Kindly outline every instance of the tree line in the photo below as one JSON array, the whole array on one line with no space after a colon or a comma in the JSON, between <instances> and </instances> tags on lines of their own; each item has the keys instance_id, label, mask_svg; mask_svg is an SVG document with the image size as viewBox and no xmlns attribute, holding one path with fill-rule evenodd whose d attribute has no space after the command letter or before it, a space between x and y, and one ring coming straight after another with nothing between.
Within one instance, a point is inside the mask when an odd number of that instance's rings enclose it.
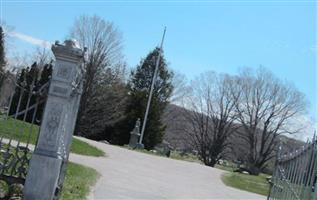
<instances>
[{"instance_id":1,"label":"tree line","mask_svg":"<svg viewBox=\"0 0 317 200\"><path fill-rule=\"evenodd\" d=\"M5 46L4 42L5 40L5 36L4 31L2 26L0 26L0 90L1 88L1 86L4 80L5 72L5 67L7 63L5 57ZM1 90L0 91L1 93Z\"/></svg>"},{"instance_id":2,"label":"tree line","mask_svg":"<svg viewBox=\"0 0 317 200\"><path fill-rule=\"evenodd\" d=\"M155 67L155 61L158 57L158 48L154 48L140 63L136 68L132 70L126 81L126 65L122 57L122 43L121 34L113 24L104 20L97 16L82 16L77 18L70 32L71 37L78 39L80 45L88 48L88 58L86 66L86 72L84 80L83 92L77 121L75 134L98 140L107 140L114 144L118 144L122 145L128 143L129 137L137 119L143 120L148 93ZM163 55L161 55L161 61L158 76L155 85L154 93L149 115L149 121L145 130L144 143L146 149L151 149L157 144L161 142L164 131L164 126L161 121L160 117L171 95L172 89L171 81L174 73L168 67Z\"/></svg>"},{"instance_id":3,"label":"tree line","mask_svg":"<svg viewBox=\"0 0 317 200\"><path fill-rule=\"evenodd\" d=\"M299 131L290 129L290 122L298 116L304 114L306 106L304 95L291 85L278 79L270 72L261 67L255 71L244 69L238 75L218 74L214 72L205 72L188 84L184 78L170 70L162 53L158 73L144 137L144 144L146 149L152 149L163 140L166 126L162 121L162 116L165 111L166 106L175 100L184 107L182 114L187 125L181 128L189 145L198 152L199 158L207 165L213 167L219 160L224 158L231 151L233 146L242 146L239 157L245 164L251 174L257 174L264 169L268 162L274 155L279 135ZM82 96L74 134L97 140L106 140L113 144L123 145L128 143L130 135L137 119L143 120L150 87L155 67L155 62L159 54L159 48L155 47L141 60L139 64L128 73L122 50L122 37L120 32L113 23L107 21L97 16L80 16L75 21L69 33L69 37L76 38L82 47L88 47L88 57L85 67L85 75ZM38 88L48 81L53 69L53 63L48 59L41 59L41 64L36 63L19 71L17 78L17 83L29 89L33 83ZM15 92L10 110L11 115L16 109L19 95L22 91L18 87ZM5 66L3 42L0 46L0 70L5 70L1 66ZM229 142L229 138L236 138L234 144ZM26 99L23 95L22 105L26 105ZM40 110L38 115L39 119L42 111Z\"/></svg>"},{"instance_id":4,"label":"tree line","mask_svg":"<svg viewBox=\"0 0 317 200\"><path fill-rule=\"evenodd\" d=\"M287 133L291 134L299 131L298 129L294 129L293 120L305 114L306 108L306 103L304 95L293 86L276 78L273 74L264 68L259 67L257 70L243 69L240 74L233 76L211 72L204 73L191 82L190 87L191 91L184 100L184 115L189 125L184 127L184 131L188 136L188 140L194 149L198 151L199 157L206 165L213 166L221 159L225 158L228 153L233 149L238 151L240 161L244 163L246 168L250 174L258 174L267 166L268 162L275 156L274 152L279 141L279 136Z\"/></svg>"},{"instance_id":5,"label":"tree line","mask_svg":"<svg viewBox=\"0 0 317 200\"><path fill-rule=\"evenodd\" d=\"M52 62L48 63L41 67L38 66L37 62L34 62L30 67L22 68L20 72L17 75L16 85L14 93L12 97L11 104L9 110L9 115L10 115L17 119L23 120L24 115L18 115L16 114L26 109L32 105L36 104L38 105L36 109L32 109L28 111L25 117L25 121L31 123L40 124L41 119L45 104L46 96L33 95L38 91L46 84L49 82L52 72Z\"/></svg>"},{"instance_id":6,"label":"tree line","mask_svg":"<svg viewBox=\"0 0 317 200\"><path fill-rule=\"evenodd\" d=\"M83 82L83 92L81 100L74 134L96 140L107 140L112 143L122 145L128 143L130 134L138 118L143 119L145 108L145 104L148 98L148 93L155 67L155 62L158 57L159 48L155 47L145 57L136 68L131 70L129 75L126 71L126 64L122 55L122 44L121 33L113 24L97 16L80 16L75 20L74 24L69 33L70 38L76 38L81 47L87 47L88 51L87 61L85 65L85 74ZM165 108L169 101L173 88L172 83L173 73L168 67L163 53L162 55L157 78L155 84L153 96L144 137L144 145L146 149L151 149L157 144L161 142L163 138L165 127L162 123L160 118ZM49 81L53 68L53 64L47 57L47 53L40 53L35 63L28 67L23 67L17 74L16 82L20 87L16 87L10 109L9 114L13 115L24 110L27 104L28 98L28 94L23 90L35 90L39 88ZM40 106L35 116L38 122L41 117L43 108ZM31 122L33 114L32 111L27 114L26 121ZM37 100L32 97L30 104L31 106Z\"/></svg>"}]
</instances>

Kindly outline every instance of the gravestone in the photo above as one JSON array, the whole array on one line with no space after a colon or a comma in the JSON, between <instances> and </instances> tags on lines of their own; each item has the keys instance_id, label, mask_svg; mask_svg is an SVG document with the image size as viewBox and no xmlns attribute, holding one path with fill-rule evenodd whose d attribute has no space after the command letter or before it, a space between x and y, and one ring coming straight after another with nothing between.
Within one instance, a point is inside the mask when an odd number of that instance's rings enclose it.
<instances>
[{"instance_id":1,"label":"gravestone","mask_svg":"<svg viewBox=\"0 0 317 200\"><path fill-rule=\"evenodd\" d=\"M135 125L134 129L130 132L130 136L129 145L131 148L136 148L138 145L138 143L140 135L140 119L138 118Z\"/></svg>"},{"instance_id":2,"label":"gravestone","mask_svg":"<svg viewBox=\"0 0 317 200\"><path fill-rule=\"evenodd\" d=\"M74 130L82 89L83 62L84 54L74 40L66 40L63 44L55 43L52 48L56 61L53 70L46 106L44 111L37 145L31 159L29 170L27 175L23 194L25 200L52 200L59 186L64 179L62 172L65 171L64 165L68 158L72 136Z\"/></svg>"}]
</instances>

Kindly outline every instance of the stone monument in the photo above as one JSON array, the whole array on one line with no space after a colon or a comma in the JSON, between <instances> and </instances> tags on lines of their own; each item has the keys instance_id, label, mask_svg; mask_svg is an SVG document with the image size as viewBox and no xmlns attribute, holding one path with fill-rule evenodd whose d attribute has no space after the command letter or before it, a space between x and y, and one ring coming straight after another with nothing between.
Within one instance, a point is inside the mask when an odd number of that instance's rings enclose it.
<instances>
[{"instance_id":1,"label":"stone monument","mask_svg":"<svg viewBox=\"0 0 317 200\"><path fill-rule=\"evenodd\" d=\"M129 145L131 148L136 148L138 145L138 143L140 135L140 119L138 118L135 125L134 129L130 132L130 136Z\"/></svg>"},{"instance_id":2,"label":"stone monument","mask_svg":"<svg viewBox=\"0 0 317 200\"><path fill-rule=\"evenodd\" d=\"M63 172L63 167L68 158L72 137L74 130L82 89L83 63L84 53L79 47L74 40L66 40L63 44L55 43L52 48L56 61L54 66L46 104L40 129L38 142L36 146L30 162L29 170L26 179L23 194L25 200L52 200L55 194L58 190L58 187L61 183L61 172Z\"/></svg>"}]
</instances>

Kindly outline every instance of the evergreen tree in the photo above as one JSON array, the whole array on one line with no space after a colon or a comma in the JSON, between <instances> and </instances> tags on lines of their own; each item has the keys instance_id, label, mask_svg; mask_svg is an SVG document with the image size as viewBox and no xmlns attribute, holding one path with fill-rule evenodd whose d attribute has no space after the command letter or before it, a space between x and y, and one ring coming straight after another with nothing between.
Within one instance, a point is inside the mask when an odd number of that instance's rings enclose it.
<instances>
[{"instance_id":1,"label":"evergreen tree","mask_svg":"<svg viewBox=\"0 0 317 200\"><path fill-rule=\"evenodd\" d=\"M2 26L0 26L0 89L1 91L1 86L4 79L5 65L6 65L5 56L4 39L5 39L4 36L5 38L4 32Z\"/></svg>"},{"instance_id":2,"label":"evergreen tree","mask_svg":"<svg viewBox=\"0 0 317 200\"><path fill-rule=\"evenodd\" d=\"M29 106L35 103L35 97L36 96L32 95L31 90L35 88L37 84L38 80L39 68L38 70L37 63L35 62L31 65L30 69L28 66L26 69L22 69L17 82L18 86L15 91L10 110L11 115L24 110L27 108L27 104L29 103ZM31 122L33 113L33 110L28 112L26 117L26 121ZM23 120L24 116L23 113L16 118Z\"/></svg>"},{"instance_id":3,"label":"evergreen tree","mask_svg":"<svg viewBox=\"0 0 317 200\"><path fill-rule=\"evenodd\" d=\"M23 110L32 105L36 103L36 98L38 98L34 95L32 95L32 93L34 90L35 92L38 85L40 69L39 68L37 62L34 62L28 72L26 76L26 83L25 92L22 104L23 106ZM33 115L34 111L34 109L27 111L27 116L26 121L28 122L32 122ZM22 115L21 118L22 120L24 115Z\"/></svg>"},{"instance_id":4,"label":"evergreen tree","mask_svg":"<svg viewBox=\"0 0 317 200\"><path fill-rule=\"evenodd\" d=\"M28 68L23 68L20 73L17 74L17 85L15 89L14 96L13 94L12 100L9 111L10 116L11 115L15 115L16 112L18 112L18 105L20 97L21 94L23 90L22 88L24 88L26 84L26 75L28 71ZM22 102L22 99L21 100Z\"/></svg>"},{"instance_id":5,"label":"evergreen tree","mask_svg":"<svg viewBox=\"0 0 317 200\"><path fill-rule=\"evenodd\" d=\"M29 70L26 76L26 80L27 84L26 87L29 91L33 85L34 88L38 83L38 79L40 71L36 62L34 62L29 69Z\"/></svg>"},{"instance_id":6,"label":"evergreen tree","mask_svg":"<svg viewBox=\"0 0 317 200\"><path fill-rule=\"evenodd\" d=\"M48 63L50 64L45 64L41 72L41 74L38 84L40 85L38 86L43 86L45 84L49 81L50 77L52 74L52 63Z\"/></svg>"},{"instance_id":7,"label":"evergreen tree","mask_svg":"<svg viewBox=\"0 0 317 200\"><path fill-rule=\"evenodd\" d=\"M41 72L40 78L36 87L36 90L38 90L45 84L49 81L52 74L52 70L53 66L52 67L52 62L48 64L45 64ZM42 117L42 116L44 109L45 103L40 103L42 104L39 104L37 109L36 118L35 118L37 123L39 122ZM39 102L43 101L46 97L44 96L40 96L39 99L35 99L35 102Z\"/></svg>"},{"instance_id":8,"label":"evergreen tree","mask_svg":"<svg viewBox=\"0 0 317 200\"><path fill-rule=\"evenodd\" d=\"M133 128L137 119L139 118L143 120L148 98L153 76L154 75L156 60L159 54L159 49L156 48L149 53L143 61L137 66L136 70L131 73L130 81L128 82L129 98L126 110L126 118L118 124L115 128L113 137L111 138L111 142L119 144L125 144L129 142L130 132ZM166 62L163 55L161 55L161 59L155 84L147 122L144 134L143 143L146 149L152 149L157 144L161 142L164 134L165 128L161 121L161 117L167 104L169 103L169 98L171 95L173 89L172 82L173 73L168 70Z\"/></svg>"},{"instance_id":9,"label":"evergreen tree","mask_svg":"<svg viewBox=\"0 0 317 200\"><path fill-rule=\"evenodd\" d=\"M31 90L35 91L39 90L42 86L48 82L50 77L52 73L52 64L45 64L42 70L40 70L36 62L34 62L31 66L23 69L21 71L17 76L17 86L12 101L9 114L13 115L17 112L26 109L28 102L30 97L29 107L35 103L40 102L44 100L45 96L38 96L31 93ZM28 122L32 122L33 116L35 114L36 123L41 118L44 108L44 103L37 105L37 113L34 113L35 109L30 110L27 112L26 121ZM24 115L18 115L17 119L23 120ZM18 108L19 102L20 100L20 105Z\"/></svg>"}]
</instances>

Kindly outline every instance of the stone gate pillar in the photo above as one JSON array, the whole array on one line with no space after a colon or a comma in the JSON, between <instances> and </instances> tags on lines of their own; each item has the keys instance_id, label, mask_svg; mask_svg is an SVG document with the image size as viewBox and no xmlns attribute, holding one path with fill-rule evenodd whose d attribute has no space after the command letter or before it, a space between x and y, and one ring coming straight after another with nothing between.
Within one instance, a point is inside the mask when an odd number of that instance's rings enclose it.
<instances>
[{"instance_id":1,"label":"stone gate pillar","mask_svg":"<svg viewBox=\"0 0 317 200\"><path fill-rule=\"evenodd\" d=\"M75 125L81 95L82 85L83 57L83 51L71 40L66 40L63 45L57 43L51 47L56 59L56 62L53 69L51 81L49 89L47 102L44 111L37 145L31 159L28 173L26 179L23 195L25 200L52 200L59 184L60 173L62 168L63 163L68 157L72 137Z\"/></svg>"}]
</instances>

